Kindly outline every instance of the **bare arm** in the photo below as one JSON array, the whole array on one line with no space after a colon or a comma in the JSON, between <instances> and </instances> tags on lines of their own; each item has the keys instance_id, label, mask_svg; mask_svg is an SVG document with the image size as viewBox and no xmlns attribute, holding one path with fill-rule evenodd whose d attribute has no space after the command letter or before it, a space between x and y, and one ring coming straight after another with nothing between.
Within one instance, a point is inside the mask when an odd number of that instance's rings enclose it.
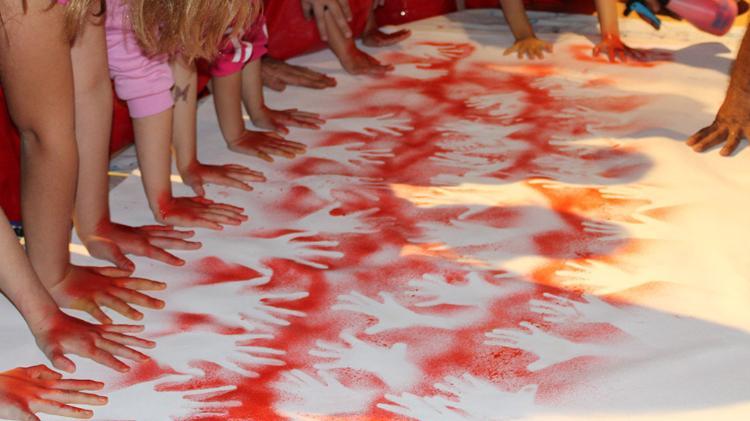
<instances>
[{"instance_id":1,"label":"bare arm","mask_svg":"<svg viewBox=\"0 0 750 421\"><path fill-rule=\"evenodd\" d=\"M731 78L725 99L712 125L702 129L690 138L687 143L698 153L720 144L725 143L720 155L729 156L736 150L743 138L750 139L750 32L746 32L744 36L735 62L731 74Z\"/></svg>"},{"instance_id":2,"label":"bare arm","mask_svg":"<svg viewBox=\"0 0 750 421\"><path fill-rule=\"evenodd\" d=\"M595 0L598 18L600 25L600 30L603 38L612 37L620 37L618 21L618 14L615 0Z\"/></svg>"},{"instance_id":3,"label":"bare arm","mask_svg":"<svg viewBox=\"0 0 750 421\"><path fill-rule=\"evenodd\" d=\"M173 144L178 169L182 175L197 159L196 145L197 141L196 117L197 107L197 71L194 63L189 63L182 59L176 59L171 64L175 84L173 91L175 102L173 128Z\"/></svg>"},{"instance_id":4,"label":"bare arm","mask_svg":"<svg viewBox=\"0 0 750 421\"><path fill-rule=\"evenodd\" d=\"M502 7L504 16L516 40L520 40L536 36L528 19L523 2L522 0L500 0Z\"/></svg>"},{"instance_id":5,"label":"bare arm","mask_svg":"<svg viewBox=\"0 0 750 421\"><path fill-rule=\"evenodd\" d=\"M10 113L21 135L22 145L22 209L26 235L28 256L36 272L44 283L55 282L63 277L69 260L68 246L70 235L78 163L74 127L73 79L69 44L64 28L63 8L56 6L50 9L48 0L27 0L28 12L23 13L20 1L2 0L0 4L4 25L0 35L0 62L3 83Z\"/></svg>"},{"instance_id":6,"label":"bare arm","mask_svg":"<svg viewBox=\"0 0 750 421\"><path fill-rule=\"evenodd\" d=\"M220 128L225 141L230 142L235 140L242 136L245 130L245 125L242 113L242 74L239 72L226 76L212 78L213 94L213 98Z\"/></svg>"}]
</instances>

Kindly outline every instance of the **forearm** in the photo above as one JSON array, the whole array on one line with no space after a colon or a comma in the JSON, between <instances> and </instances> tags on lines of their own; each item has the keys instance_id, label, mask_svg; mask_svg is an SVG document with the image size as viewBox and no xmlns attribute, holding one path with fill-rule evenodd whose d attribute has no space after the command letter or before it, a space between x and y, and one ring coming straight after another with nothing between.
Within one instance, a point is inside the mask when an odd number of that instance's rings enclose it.
<instances>
[{"instance_id":1,"label":"forearm","mask_svg":"<svg viewBox=\"0 0 750 421\"><path fill-rule=\"evenodd\" d=\"M356 44L352 38L348 38L342 33L333 16L330 12L324 12L324 20L328 37L328 42L329 46L334 53L340 60L350 54L356 48Z\"/></svg>"},{"instance_id":2,"label":"forearm","mask_svg":"<svg viewBox=\"0 0 750 421\"><path fill-rule=\"evenodd\" d=\"M29 325L38 325L43 317L58 310L57 306L37 277L14 233L10 227L9 223L4 213L0 210L0 289L17 308Z\"/></svg>"},{"instance_id":3,"label":"forearm","mask_svg":"<svg viewBox=\"0 0 750 421\"><path fill-rule=\"evenodd\" d=\"M225 141L229 142L235 140L241 136L245 130L245 125L242 113L242 100L241 96L242 74L239 72L226 76L212 78L213 90L213 97L218 120L221 131Z\"/></svg>"},{"instance_id":4,"label":"forearm","mask_svg":"<svg viewBox=\"0 0 750 421\"><path fill-rule=\"evenodd\" d=\"M619 37L618 13L615 0L596 0L597 13L600 24L600 30L603 38L610 37Z\"/></svg>"},{"instance_id":5,"label":"forearm","mask_svg":"<svg viewBox=\"0 0 750 421\"><path fill-rule=\"evenodd\" d=\"M503 14L516 40L522 40L535 36L533 29L528 19L523 2L522 0L499 0L503 10Z\"/></svg>"},{"instance_id":6,"label":"forearm","mask_svg":"<svg viewBox=\"0 0 750 421\"><path fill-rule=\"evenodd\" d=\"M248 63L242 70L242 100L248 113L253 120L262 115L264 111L265 105L263 90L261 60L255 60Z\"/></svg>"},{"instance_id":7,"label":"forearm","mask_svg":"<svg viewBox=\"0 0 750 421\"><path fill-rule=\"evenodd\" d=\"M173 92L175 103L174 111L172 141L178 170L182 173L197 161L197 133L196 124L197 102L197 71L194 63L189 63L182 59L177 59L170 63L175 81Z\"/></svg>"},{"instance_id":8,"label":"forearm","mask_svg":"<svg viewBox=\"0 0 750 421\"><path fill-rule=\"evenodd\" d=\"M28 255L36 272L44 282L55 282L62 277L69 261L68 247L73 209L77 163L74 126L73 80L70 56L70 48L64 28L63 7L50 7L47 0L28 0L28 12L22 12L21 2L2 2L3 29L0 33L0 65L6 98L11 116L21 135L22 145L22 210L25 227Z\"/></svg>"},{"instance_id":9,"label":"forearm","mask_svg":"<svg viewBox=\"0 0 750 421\"><path fill-rule=\"evenodd\" d=\"M731 77L726 97L724 102L725 106L736 104L742 104L750 111L750 24L741 43L739 51L731 72Z\"/></svg>"},{"instance_id":10,"label":"forearm","mask_svg":"<svg viewBox=\"0 0 750 421\"><path fill-rule=\"evenodd\" d=\"M73 72L75 85L76 132L79 160L79 172L75 211L75 225L80 237L84 238L95 233L104 225L110 223L108 178L109 148L112 119L113 100L111 83L109 77L106 53L106 42L102 24L88 24L76 41L71 51L71 57L74 64Z\"/></svg>"},{"instance_id":11,"label":"forearm","mask_svg":"<svg viewBox=\"0 0 750 421\"><path fill-rule=\"evenodd\" d=\"M158 114L142 118L133 118L133 124L137 155L143 183L149 205L157 220L161 221L164 201L172 199L171 178L171 162L170 143L172 135L172 115L173 111L171 108Z\"/></svg>"}]
</instances>

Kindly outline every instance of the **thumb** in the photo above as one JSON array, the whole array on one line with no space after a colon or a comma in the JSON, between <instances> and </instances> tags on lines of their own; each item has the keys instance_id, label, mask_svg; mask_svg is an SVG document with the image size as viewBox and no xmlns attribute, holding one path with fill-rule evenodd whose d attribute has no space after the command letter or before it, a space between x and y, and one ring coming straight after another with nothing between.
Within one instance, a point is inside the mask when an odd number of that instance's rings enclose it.
<instances>
[{"instance_id":1,"label":"thumb","mask_svg":"<svg viewBox=\"0 0 750 421\"><path fill-rule=\"evenodd\" d=\"M48 357L53 366L58 369L64 371L68 373L72 373L76 371L76 366L73 361L64 356L63 352L59 348L55 347L46 353Z\"/></svg>"}]
</instances>

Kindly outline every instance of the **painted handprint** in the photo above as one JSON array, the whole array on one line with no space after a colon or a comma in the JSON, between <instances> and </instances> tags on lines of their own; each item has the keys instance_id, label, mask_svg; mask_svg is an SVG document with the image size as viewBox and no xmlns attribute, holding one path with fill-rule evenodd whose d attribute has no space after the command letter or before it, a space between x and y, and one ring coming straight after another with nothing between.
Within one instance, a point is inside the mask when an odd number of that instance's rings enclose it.
<instances>
[{"instance_id":1,"label":"painted handprint","mask_svg":"<svg viewBox=\"0 0 750 421\"><path fill-rule=\"evenodd\" d=\"M512 92L497 94L492 94L476 96L466 101L466 105L472 108L483 110L487 110L487 114L491 116L497 116L514 117L519 115L527 106L526 93L521 90L516 92Z\"/></svg>"},{"instance_id":2,"label":"painted handprint","mask_svg":"<svg viewBox=\"0 0 750 421\"><path fill-rule=\"evenodd\" d=\"M448 406L463 411L473 420L502 420L519 419L527 416L534 411L537 385L528 385L515 392L504 391L491 382L476 377L470 374L466 373L459 377L451 376L445 378L442 383L435 384L435 388L443 392L456 397L457 401L450 399Z\"/></svg>"},{"instance_id":3,"label":"painted handprint","mask_svg":"<svg viewBox=\"0 0 750 421\"><path fill-rule=\"evenodd\" d=\"M258 270L267 261L271 259L285 259L303 265L319 269L327 269L328 265L324 261L331 259L338 259L344 256L342 252L331 250L340 244L336 241L327 241L307 240L305 239L319 234L311 232L304 231L300 232L294 232L269 238L248 236L224 235L220 237L209 235L202 239L204 246L208 249L215 249L226 250L222 257L227 260L247 266Z\"/></svg>"},{"instance_id":4,"label":"painted handprint","mask_svg":"<svg viewBox=\"0 0 750 421\"><path fill-rule=\"evenodd\" d=\"M159 338L158 342L159 346L156 358L180 373L198 375L202 372L190 364L197 361L208 361L225 369L246 377L258 377L257 373L253 372L251 367L264 366L281 366L285 364L280 358L286 353L278 349L251 345L255 341L272 339L273 335L267 334L223 335L207 332L184 332Z\"/></svg>"},{"instance_id":5,"label":"painted handprint","mask_svg":"<svg viewBox=\"0 0 750 421\"><path fill-rule=\"evenodd\" d=\"M431 421L435 420L446 421L479 421L477 420L467 420L466 415L449 408L450 401L440 396L420 396L410 393L403 393L399 395L386 394L385 397L389 403L378 403L377 407L383 410L411 419L422 421Z\"/></svg>"},{"instance_id":6,"label":"painted handprint","mask_svg":"<svg viewBox=\"0 0 750 421\"><path fill-rule=\"evenodd\" d=\"M332 343L320 340L316 341L317 348L310 350L309 354L314 356L333 360L328 362L317 363L313 366L319 370L349 369L369 372L379 378L392 390L401 390L409 387L413 382L419 378L420 368L410 361L407 356L407 345L403 343L397 343L390 346L375 345L360 339L350 332L343 331L340 336L344 344ZM375 360L378 364L372 364Z\"/></svg>"},{"instance_id":7,"label":"painted handprint","mask_svg":"<svg viewBox=\"0 0 750 421\"><path fill-rule=\"evenodd\" d=\"M579 357L590 356L604 356L610 352L594 345L573 342L558 336L551 335L532 323L524 321L519 324L524 330L506 329L496 329L485 334L486 338L485 343L487 345L519 349L537 355L537 360L528 365L527 369L532 372L538 371Z\"/></svg>"},{"instance_id":8,"label":"painted handprint","mask_svg":"<svg viewBox=\"0 0 750 421\"><path fill-rule=\"evenodd\" d=\"M578 301L548 293L544 293L545 300L534 299L529 302L531 311L540 314L546 322L560 324L585 323L593 323L616 324L618 319L627 318L627 314L622 310L612 305L593 295L583 295L581 298L585 301Z\"/></svg>"},{"instance_id":9,"label":"painted handprint","mask_svg":"<svg viewBox=\"0 0 750 421\"><path fill-rule=\"evenodd\" d=\"M318 371L316 378L301 370L295 369L282 374L281 380L273 386L280 392L291 395L289 399L283 399L276 406L282 414L298 417L303 414L309 414L318 416L325 415L334 415L358 413L364 411L371 403L377 392L367 389L357 389L348 387L339 382L331 372L323 371Z\"/></svg>"},{"instance_id":10,"label":"painted handprint","mask_svg":"<svg viewBox=\"0 0 750 421\"><path fill-rule=\"evenodd\" d=\"M432 248L435 250L444 250L452 248L456 248L478 246L484 246L492 244L498 244L522 237L527 237L529 233L535 227L523 227L499 228L473 222L454 219L447 224L434 222L426 222L417 224L422 231L422 235L415 241L422 243L436 243L440 244Z\"/></svg>"},{"instance_id":11,"label":"painted handprint","mask_svg":"<svg viewBox=\"0 0 750 421\"><path fill-rule=\"evenodd\" d=\"M228 408L241 406L241 402L232 400L214 401L209 400L236 390L236 386L230 385L218 387L192 389L188 391L176 390L167 390L159 385L187 383L195 378L187 375L170 375L134 385L126 388L108 392L109 404L96 412L98 419L137 419L174 420L193 419L203 417L212 417L224 419L229 415Z\"/></svg>"},{"instance_id":12,"label":"painted handprint","mask_svg":"<svg viewBox=\"0 0 750 421\"><path fill-rule=\"evenodd\" d=\"M596 294L605 295L623 291L640 286L648 282L648 279L626 271L619 268L611 264L594 260L587 260L584 262L567 262L565 269L558 270L554 273L561 279L561 285L568 287L576 287L583 288Z\"/></svg>"},{"instance_id":13,"label":"painted handprint","mask_svg":"<svg viewBox=\"0 0 750 421\"><path fill-rule=\"evenodd\" d=\"M636 223L618 221L617 223L598 221L585 221L582 223L584 231L598 235L598 239L605 241L614 241L635 239L642 240L672 240L680 238L679 230L674 226L642 214L636 213L630 216L638 222Z\"/></svg>"},{"instance_id":14,"label":"painted handprint","mask_svg":"<svg viewBox=\"0 0 750 421\"><path fill-rule=\"evenodd\" d=\"M305 230L316 229L325 234L372 234L381 231L384 227L393 225L394 219L387 217L374 217L374 215L380 212L380 208L375 208L338 215L330 214L335 210L341 208L342 204L338 201L333 203L314 212L307 215L300 219L296 220L291 228L295 228Z\"/></svg>"},{"instance_id":15,"label":"painted handprint","mask_svg":"<svg viewBox=\"0 0 750 421\"><path fill-rule=\"evenodd\" d=\"M400 137L406 132L413 130L410 119L398 117L393 112L375 117L362 116L364 117L346 117L342 118L328 119L324 127L326 131L358 133L369 137L390 136Z\"/></svg>"},{"instance_id":16,"label":"painted handprint","mask_svg":"<svg viewBox=\"0 0 750 421\"><path fill-rule=\"evenodd\" d=\"M291 303L307 297L309 293L304 291L294 292L273 293L267 292L261 293L255 290L239 286L235 283L226 283L196 287L181 290L171 296L170 310L181 313L210 315L233 324L241 322L248 330L254 330L257 324L261 324L269 326L290 326L289 318L307 316L304 312L281 307L286 303Z\"/></svg>"},{"instance_id":17,"label":"painted handprint","mask_svg":"<svg viewBox=\"0 0 750 421\"><path fill-rule=\"evenodd\" d=\"M487 280L478 271L467 274L463 283L449 283L443 276L436 274L426 274L419 279L409 281L409 286L416 289L415 295L425 300L414 304L418 307L429 307L443 305L467 306L483 308L493 301L517 293L526 288L523 282L512 282L519 279L514 274L504 274L493 276L493 280L502 281L506 285L498 285Z\"/></svg>"},{"instance_id":18,"label":"painted handprint","mask_svg":"<svg viewBox=\"0 0 750 421\"><path fill-rule=\"evenodd\" d=\"M385 165L385 160L394 156L391 148L376 148L370 147L364 142L349 143L330 146L321 146L308 149L305 157L314 158L337 162L354 170L361 169L363 165Z\"/></svg>"},{"instance_id":19,"label":"painted handprint","mask_svg":"<svg viewBox=\"0 0 750 421\"><path fill-rule=\"evenodd\" d=\"M398 303L391 294L384 292L378 294L382 301L375 300L357 292L352 292L348 294L339 296L337 302L331 309L335 310L348 311L366 315L377 319L377 323L367 328L364 332L369 335L374 335L391 330L415 327L429 327L439 329L451 329L457 327L460 321L455 318L447 318L416 313Z\"/></svg>"},{"instance_id":20,"label":"painted handprint","mask_svg":"<svg viewBox=\"0 0 750 421\"><path fill-rule=\"evenodd\" d=\"M620 185L610 186L600 189L603 198L610 200L644 201L649 203L638 207L637 212L643 213L654 210L678 206L690 203L697 200L695 190L691 189L683 189L667 188L644 184L632 184L628 185Z\"/></svg>"},{"instance_id":21,"label":"painted handprint","mask_svg":"<svg viewBox=\"0 0 750 421\"><path fill-rule=\"evenodd\" d=\"M380 200L379 194L388 190L388 187L382 178L372 178L341 175L325 174L327 175L317 175L298 178L293 181L294 185L305 187L322 199L328 202L339 201L346 201L346 197L360 197L373 202Z\"/></svg>"}]
</instances>

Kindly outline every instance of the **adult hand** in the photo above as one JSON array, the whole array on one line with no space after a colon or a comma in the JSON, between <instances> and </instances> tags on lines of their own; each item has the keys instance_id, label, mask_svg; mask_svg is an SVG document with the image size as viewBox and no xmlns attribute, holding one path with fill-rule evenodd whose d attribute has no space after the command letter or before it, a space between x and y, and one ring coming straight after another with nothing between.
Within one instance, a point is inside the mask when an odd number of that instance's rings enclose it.
<instances>
[{"instance_id":1,"label":"adult hand","mask_svg":"<svg viewBox=\"0 0 750 421\"><path fill-rule=\"evenodd\" d=\"M348 23L352 21L352 13L349 5L348 0L300 0L305 18L309 20L314 17L322 40L327 42L328 36L326 29L324 17L325 13L330 13L342 33L348 38L352 38L352 33Z\"/></svg>"}]
</instances>

